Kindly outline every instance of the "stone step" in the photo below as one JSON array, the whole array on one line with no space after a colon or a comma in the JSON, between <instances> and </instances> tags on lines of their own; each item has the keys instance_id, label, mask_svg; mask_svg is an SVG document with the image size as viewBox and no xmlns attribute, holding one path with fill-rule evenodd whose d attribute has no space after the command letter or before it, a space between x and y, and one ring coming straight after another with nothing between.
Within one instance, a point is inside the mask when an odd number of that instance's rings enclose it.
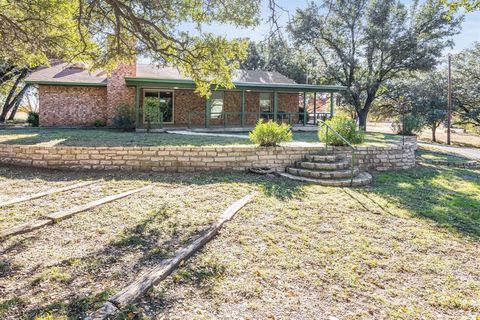
<instances>
[{"instance_id":1,"label":"stone step","mask_svg":"<svg viewBox=\"0 0 480 320\"><path fill-rule=\"evenodd\" d=\"M332 179L351 178L351 169L341 170L314 170L306 169L291 167L286 168L287 173L299 176L317 179ZM354 168L354 176L358 174L359 171L358 168Z\"/></svg>"},{"instance_id":2,"label":"stone step","mask_svg":"<svg viewBox=\"0 0 480 320\"><path fill-rule=\"evenodd\" d=\"M295 163L295 167L298 168L308 169L313 170L339 170L346 169L350 167L351 162L347 160L339 160L341 161L333 162L318 162L302 161L298 161Z\"/></svg>"},{"instance_id":3,"label":"stone step","mask_svg":"<svg viewBox=\"0 0 480 320\"><path fill-rule=\"evenodd\" d=\"M308 154L306 155L305 156L305 160L312 162L334 162L339 161L343 159L343 157L339 155L335 155L329 154L331 155L315 154Z\"/></svg>"},{"instance_id":4,"label":"stone step","mask_svg":"<svg viewBox=\"0 0 480 320\"><path fill-rule=\"evenodd\" d=\"M317 179L298 176L287 173L279 173L279 175L292 180L306 182L315 183L323 186L342 187L356 187L368 185L372 182L373 178L368 172L360 172L353 180L353 184L351 179Z\"/></svg>"}]
</instances>

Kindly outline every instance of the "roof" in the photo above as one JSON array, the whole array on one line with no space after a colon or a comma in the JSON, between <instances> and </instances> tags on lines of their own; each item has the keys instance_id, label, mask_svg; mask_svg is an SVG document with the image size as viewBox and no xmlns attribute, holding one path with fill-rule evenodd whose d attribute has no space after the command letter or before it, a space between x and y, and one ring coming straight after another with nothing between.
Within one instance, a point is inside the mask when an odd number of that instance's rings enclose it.
<instances>
[{"instance_id":1,"label":"roof","mask_svg":"<svg viewBox=\"0 0 480 320\"><path fill-rule=\"evenodd\" d=\"M91 86L106 86L107 80L107 73L104 71L90 71L69 63L58 61L52 62L50 67L41 67L34 71L27 77L26 81L30 83L47 84L65 84Z\"/></svg>"},{"instance_id":2,"label":"roof","mask_svg":"<svg viewBox=\"0 0 480 320\"><path fill-rule=\"evenodd\" d=\"M263 83L268 84L279 83L286 84L295 84L295 81L275 71L249 70L236 70L232 76L232 81L235 82ZM137 64L136 69L136 78L156 78L168 80L191 80L190 78L182 76L176 68L168 67L159 67L149 64Z\"/></svg>"},{"instance_id":3,"label":"roof","mask_svg":"<svg viewBox=\"0 0 480 320\"><path fill-rule=\"evenodd\" d=\"M26 79L27 83L52 85L89 86L106 86L108 77L106 71L90 71L77 64L73 64L59 61L51 62L51 67L43 67L39 68L30 74ZM274 71L250 70L236 70L233 75L232 79L236 88L247 90L254 89L287 91L330 92L337 92L345 89L345 87L339 86L325 86L302 84L297 84L286 76ZM136 64L136 77L124 77L128 85L155 84L183 88L195 88L195 83L189 78L183 77L176 68L168 67L158 67L154 65L144 64Z\"/></svg>"}]
</instances>

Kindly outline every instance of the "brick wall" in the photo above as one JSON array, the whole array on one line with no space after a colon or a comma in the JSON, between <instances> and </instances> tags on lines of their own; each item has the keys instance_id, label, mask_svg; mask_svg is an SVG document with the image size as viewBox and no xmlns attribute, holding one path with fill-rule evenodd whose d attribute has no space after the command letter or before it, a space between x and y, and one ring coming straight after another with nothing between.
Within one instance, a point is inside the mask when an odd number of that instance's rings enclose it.
<instances>
[{"instance_id":1,"label":"brick wall","mask_svg":"<svg viewBox=\"0 0 480 320\"><path fill-rule=\"evenodd\" d=\"M108 126L113 124L113 119L116 113L116 109L121 105L127 105L134 109L135 107L135 87L127 87L125 82L124 77L128 76L133 77L136 75L136 65L121 64L109 75L107 83L107 107L106 114L108 115L107 120Z\"/></svg>"},{"instance_id":2,"label":"brick wall","mask_svg":"<svg viewBox=\"0 0 480 320\"><path fill-rule=\"evenodd\" d=\"M69 125L80 126L91 125L96 119L106 121L109 117L107 110L107 87L80 87L41 85L39 87L39 116L40 126L62 126Z\"/></svg>"},{"instance_id":3,"label":"brick wall","mask_svg":"<svg viewBox=\"0 0 480 320\"><path fill-rule=\"evenodd\" d=\"M171 171L175 172L225 170L238 170L243 171L252 167L271 167L282 172L286 167L303 158L305 154L322 152L323 148L320 144L314 144L307 146L289 145L273 148L268 148L248 145L242 146L186 147L167 146L163 147L71 147L63 146L49 147L22 145L10 145L0 144L0 163L39 167L66 169L111 170ZM411 168L415 166L415 158L416 140L412 140L403 145L390 145L383 147L358 147L357 162L360 168L366 170L394 170ZM351 151L337 147L337 151L349 157Z\"/></svg>"}]
</instances>

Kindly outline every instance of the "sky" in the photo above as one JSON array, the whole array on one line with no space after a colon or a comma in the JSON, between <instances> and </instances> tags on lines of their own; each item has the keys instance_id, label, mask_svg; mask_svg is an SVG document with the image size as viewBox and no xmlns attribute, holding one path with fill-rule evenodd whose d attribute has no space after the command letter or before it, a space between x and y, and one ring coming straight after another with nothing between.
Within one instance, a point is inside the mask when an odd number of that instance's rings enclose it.
<instances>
[{"instance_id":1,"label":"sky","mask_svg":"<svg viewBox=\"0 0 480 320\"><path fill-rule=\"evenodd\" d=\"M466 48L472 47L473 43L476 41L480 41L480 12L475 12L466 14L461 33L457 35L453 38L455 45L453 49L447 49L445 53L456 53ZM220 35L224 35L228 38L240 38L247 37L253 40L258 41L264 39L269 30L268 25L263 21L260 25L252 29L244 29L236 28L230 25L220 25L204 26L202 31L208 31ZM296 8L304 8L312 0L277 0L277 4L287 11L279 18L284 25L288 22L289 17L294 15ZM268 17L269 11L267 5L268 1L263 1L262 14L262 20L264 20ZM189 31L194 31L191 26L186 25L185 29ZM408 5L413 1L410 0L402 0L402 2Z\"/></svg>"}]
</instances>

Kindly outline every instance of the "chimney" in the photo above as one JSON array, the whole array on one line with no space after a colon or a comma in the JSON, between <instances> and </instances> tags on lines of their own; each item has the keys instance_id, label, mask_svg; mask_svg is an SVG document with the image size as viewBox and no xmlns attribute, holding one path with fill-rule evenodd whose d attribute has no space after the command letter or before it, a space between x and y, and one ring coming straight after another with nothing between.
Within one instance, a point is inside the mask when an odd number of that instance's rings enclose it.
<instances>
[{"instance_id":1,"label":"chimney","mask_svg":"<svg viewBox=\"0 0 480 320\"><path fill-rule=\"evenodd\" d=\"M107 125L113 125L112 121L116 114L117 108L121 105L127 105L135 108L135 87L127 87L124 77L136 77L136 56L134 55L129 59L123 59L123 61L119 62L115 69L109 73L107 80L107 113L108 117ZM110 36L107 41L109 45L113 41L113 37ZM131 48L135 48L133 44ZM134 53L134 49L130 51Z\"/></svg>"}]
</instances>

